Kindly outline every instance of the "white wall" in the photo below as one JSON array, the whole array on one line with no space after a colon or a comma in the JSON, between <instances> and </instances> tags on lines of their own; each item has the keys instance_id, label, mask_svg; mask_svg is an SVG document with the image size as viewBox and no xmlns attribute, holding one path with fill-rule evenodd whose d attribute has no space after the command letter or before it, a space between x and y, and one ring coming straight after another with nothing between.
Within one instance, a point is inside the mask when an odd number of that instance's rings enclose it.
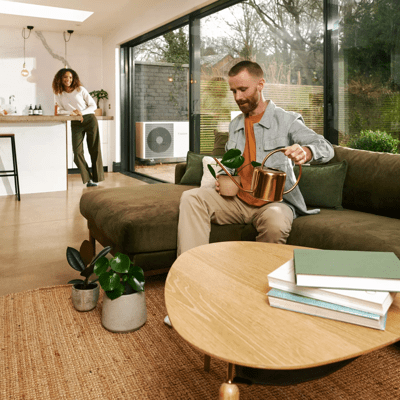
<instances>
[{"instance_id":1,"label":"white wall","mask_svg":"<svg viewBox=\"0 0 400 400\"><path fill-rule=\"evenodd\" d=\"M32 30L29 38L25 41L26 51L26 67L30 73L29 77L24 77L20 74L23 67L23 44L22 29L4 28L0 29L0 104L3 108L9 105L9 96L14 95L18 113L26 115L30 104L41 104L44 115L54 115L54 98L51 85L56 72L64 66L65 44L62 32L38 32ZM67 44L67 59L69 66L77 72L83 84L89 91L103 89L102 48L102 40L101 36L81 35L77 33L73 33L70 40ZM29 34L26 28L25 35Z\"/></svg>"},{"instance_id":2,"label":"white wall","mask_svg":"<svg viewBox=\"0 0 400 400\"><path fill-rule=\"evenodd\" d=\"M118 163L120 160L120 121L118 113L119 109L119 82L118 78L119 72L116 68L119 64L114 58L119 54L116 50L122 44L132 39L166 24L216 1L214 0L176 0L172 1L168 0L154 0L148 3L147 9L144 13L140 13L128 24L126 24L112 34L103 39L103 75L104 89L108 91L109 95L109 104L112 109L107 109L107 115L113 115L115 118L115 141L110 144L110 152L115 150L115 154L110 154Z\"/></svg>"},{"instance_id":3,"label":"white wall","mask_svg":"<svg viewBox=\"0 0 400 400\"><path fill-rule=\"evenodd\" d=\"M118 50L120 45L145 33L153 30L206 5L213 3L216 0L151 0L146 6L146 11L136 13L134 18L129 23L116 28L113 33L104 38L97 36L79 34L76 30L67 44L67 60L71 68L77 71L83 84L89 91L103 89L109 93L109 101L102 102L101 106L108 116L114 116L114 132L110 132L109 141L109 165L113 161L120 162L120 133L119 98L118 61ZM62 31L58 32L44 31L38 34L34 29L26 42L26 66L30 74L27 78L21 77L21 72L23 64L23 46L22 29L16 29L0 27L0 106L7 106L11 95L15 95L15 103L19 113L26 114L30 104L41 104L44 114L53 115L54 109L54 100L51 86L55 73L64 66L65 44Z\"/></svg>"}]
</instances>

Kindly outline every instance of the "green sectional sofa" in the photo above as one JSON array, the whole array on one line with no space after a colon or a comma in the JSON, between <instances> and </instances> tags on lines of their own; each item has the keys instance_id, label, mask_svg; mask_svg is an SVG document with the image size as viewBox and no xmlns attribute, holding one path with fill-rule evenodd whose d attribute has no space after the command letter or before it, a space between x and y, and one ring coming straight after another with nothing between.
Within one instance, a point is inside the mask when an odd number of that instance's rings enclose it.
<instances>
[{"instance_id":1,"label":"green sectional sofa","mask_svg":"<svg viewBox=\"0 0 400 400\"><path fill-rule=\"evenodd\" d=\"M335 156L330 162L321 166L303 166L303 175L299 183L308 207L321 209L320 214L300 217L294 221L288 244L325 249L377 251L393 251L400 259L400 155L377 153L335 146ZM90 236L93 242L98 241L102 246L111 245L114 253L118 251L128 254L148 275L166 271L176 259L176 243L179 203L182 192L198 186L203 170L200 156L192 154L188 163L177 164L175 172L175 184L157 184L97 190L83 193L80 203L80 212L87 220ZM252 225L227 225L221 226L212 224L210 242L246 240L255 240L256 231ZM182 177L187 184L181 184Z\"/></svg>"}]
</instances>

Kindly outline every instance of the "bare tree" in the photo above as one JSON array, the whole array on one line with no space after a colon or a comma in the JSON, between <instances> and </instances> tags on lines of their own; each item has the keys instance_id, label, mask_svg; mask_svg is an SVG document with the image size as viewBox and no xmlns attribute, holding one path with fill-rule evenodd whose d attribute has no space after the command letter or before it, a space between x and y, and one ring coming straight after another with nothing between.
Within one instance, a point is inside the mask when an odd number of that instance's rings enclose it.
<instances>
[{"instance_id":1,"label":"bare tree","mask_svg":"<svg viewBox=\"0 0 400 400\"><path fill-rule=\"evenodd\" d=\"M285 63L300 71L302 78L302 83L311 84L315 78L318 71L322 71L323 21L322 1L318 0L247 0L248 5L256 11L257 15L263 23L268 33L268 41L273 48L273 52Z\"/></svg>"}]
</instances>

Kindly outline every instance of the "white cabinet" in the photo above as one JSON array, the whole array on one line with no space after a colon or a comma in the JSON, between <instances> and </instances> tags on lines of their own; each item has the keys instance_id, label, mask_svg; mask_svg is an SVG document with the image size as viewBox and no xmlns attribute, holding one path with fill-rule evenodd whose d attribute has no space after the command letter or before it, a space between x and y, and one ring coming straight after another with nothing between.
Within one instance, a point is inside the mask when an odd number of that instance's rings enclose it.
<instances>
[{"instance_id":1,"label":"white cabinet","mask_svg":"<svg viewBox=\"0 0 400 400\"><path fill-rule=\"evenodd\" d=\"M102 155L103 166L108 166L109 150L109 136L111 133L112 120L98 120L100 138ZM73 160L74 156L73 155L71 135L71 126L68 122L67 135L67 140L68 162L68 169L76 169L77 167ZM89 167L91 167L91 161L89 152L87 148L86 140L85 136L84 143L84 153L86 161Z\"/></svg>"}]
</instances>

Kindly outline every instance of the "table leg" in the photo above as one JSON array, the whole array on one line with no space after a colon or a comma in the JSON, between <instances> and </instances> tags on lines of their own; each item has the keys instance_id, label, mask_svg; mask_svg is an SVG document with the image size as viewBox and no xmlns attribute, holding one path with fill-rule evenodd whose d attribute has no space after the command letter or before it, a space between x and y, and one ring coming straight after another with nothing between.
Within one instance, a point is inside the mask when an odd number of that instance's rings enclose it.
<instances>
[{"instance_id":1,"label":"table leg","mask_svg":"<svg viewBox=\"0 0 400 400\"><path fill-rule=\"evenodd\" d=\"M210 370L210 362L211 358L210 356L205 354L204 359L204 370L207 372L211 371Z\"/></svg>"},{"instance_id":2,"label":"table leg","mask_svg":"<svg viewBox=\"0 0 400 400\"><path fill-rule=\"evenodd\" d=\"M92 235L89 229L89 241L92 247L93 253L93 257L97 256L96 255L96 240Z\"/></svg>"},{"instance_id":3,"label":"table leg","mask_svg":"<svg viewBox=\"0 0 400 400\"><path fill-rule=\"evenodd\" d=\"M238 386L232 383L233 382L234 374L234 365L230 363L228 363L227 374L227 381L221 385L219 392L219 399L222 400L239 400L239 390Z\"/></svg>"}]
</instances>

